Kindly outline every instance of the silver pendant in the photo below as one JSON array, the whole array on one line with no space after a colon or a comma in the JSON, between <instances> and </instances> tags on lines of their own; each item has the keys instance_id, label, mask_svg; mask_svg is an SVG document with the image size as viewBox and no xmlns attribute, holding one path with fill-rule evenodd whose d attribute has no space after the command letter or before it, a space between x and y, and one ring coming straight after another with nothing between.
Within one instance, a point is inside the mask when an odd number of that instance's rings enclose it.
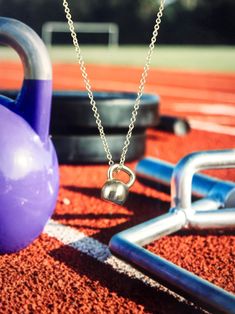
<instances>
[{"instance_id":1,"label":"silver pendant","mask_svg":"<svg viewBox=\"0 0 235 314\"><path fill-rule=\"evenodd\" d=\"M105 200L110 201L116 204L121 205L126 201L129 191L129 189L133 184L135 180L135 175L133 171L129 168L125 166L121 166L118 164L113 164L108 170L108 179L104 185L101 191L101 198ZM130 178L128 183L123 183L122 181L113 178L113 173L119 171L117 170L121 170L128 174Z\"/></svg>"}]
</instances>

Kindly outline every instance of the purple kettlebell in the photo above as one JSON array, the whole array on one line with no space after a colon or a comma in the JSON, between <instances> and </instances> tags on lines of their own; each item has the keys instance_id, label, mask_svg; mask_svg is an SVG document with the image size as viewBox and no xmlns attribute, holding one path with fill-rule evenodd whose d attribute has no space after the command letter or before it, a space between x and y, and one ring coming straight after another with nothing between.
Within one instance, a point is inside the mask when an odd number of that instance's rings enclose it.
<instances>
[{"instance_id":1,"label":"purple kettlebell","mask_svg":"<svg viewBox=\"0 0 235 314\"><path fill-rule=\"evenodd\" d=\"M15 101L0 95L0 254L16 252L30 244L41 232L54 210L58 193L59 181L58 163L56 153L49 136L49 129L52 93L52 73L51 64L45 46L37 34L25 24L13 19L0 17L0 42L14 48L21 58L24 69L24 79L22 89Z\"/></svg>"}]
</instances>

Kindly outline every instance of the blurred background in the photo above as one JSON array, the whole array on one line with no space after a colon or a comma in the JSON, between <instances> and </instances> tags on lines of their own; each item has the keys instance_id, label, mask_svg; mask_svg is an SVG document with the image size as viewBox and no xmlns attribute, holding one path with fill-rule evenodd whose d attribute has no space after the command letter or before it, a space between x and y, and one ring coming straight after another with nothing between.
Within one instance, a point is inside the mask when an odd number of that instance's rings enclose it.
<instances>
[{"instance_id":1,"label":"blurred background","mask_svg":"<svg viewBox=\"0 0 235 314\"><path fill-rule=\"evenodd\" d=\"M167 0L159 38L159 43L166 44L214 44L231 45L235 44L235 37L234 33L235 25L235 0L229 0ZM120 32L119 40L120 44L142 44L148 42L156 14L159 1L153 0L81 0L77 1L70 1L71 10L73 14L74 19L84 22L112 22L118 24ZM2 16L6 16L13 17L22 21L30 26L40 34L42 26L46 21L65 21L62 5L62 0L0 0L0 11ZM62 35L57 35L54 39L57 43L65 41ZM100 43L100 39L95 37L91 39ZM82 40L90 42L87 37Z\"/></svg>"},{"instance_id":2,"label":"blurred background","mask_svg":"<svg viewBox=\"0 0 235 314\"><path fill-rule=\"evenodd\" d=\"M235 25L235 0L166 0L166 4L158 38L158 58L153 58L152 65L156 67L193 69L216 71L235 71L235 37L234 33ZM111 55L106 46L110 40L107 32L79 32L79 42L85 46L84 51L85 61L98 64L103 63L142 66L146 52L146 46L150 41L152 31L159 5L159 0L84 0L74 1L70 0L69 3L74 21L89 23L114 23L118 29L116 38L110 39L115 41L116 50ZM24 22L35 30L43 38L42 30L48 22L65 22L63 29L59 31L48 25L43 37L47 43L52 60L57 61L74 62L74 52L63 9L62 0L0 0L0 15L8 17L12 17ZM0 49L0 58L8 58L14 57L11 51Z\"/></svg>"}]
</instances>

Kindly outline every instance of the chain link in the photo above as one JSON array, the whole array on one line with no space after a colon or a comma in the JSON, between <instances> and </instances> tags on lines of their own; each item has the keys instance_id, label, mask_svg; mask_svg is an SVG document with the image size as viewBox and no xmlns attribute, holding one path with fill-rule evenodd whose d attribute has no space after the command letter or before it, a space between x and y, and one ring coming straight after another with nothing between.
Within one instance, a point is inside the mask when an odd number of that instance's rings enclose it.
<instances>
[{"instance_id":1,"label":"chain link","mask_svg":"<svg viewBox=\"0 0 235 314\"><path fill-rule=\"evenodd\" d=\"M76 54L77 59L79 64L83 79L88 95L97 126L99 131L101 140L109 162L109 165L113 165L112 155L110 151L102 123L96 104L88 76L83 58L81 52L74 26L74 24L68 4L67 0L63 0L63 4L65 13L67 20ZM130 120L128 131L125 139L124 144L121 155L119 165L121 169L124 164L127 152L129 147L132 134L135 124L140 104L141 98L143 94L150 65L152 56L159 30L164 8L165 0L160 0L160 4L159 9L155 23L149 48L146 59L146 61L141 77L136 99L134 105Z\"/></svg>"}]
</instances>

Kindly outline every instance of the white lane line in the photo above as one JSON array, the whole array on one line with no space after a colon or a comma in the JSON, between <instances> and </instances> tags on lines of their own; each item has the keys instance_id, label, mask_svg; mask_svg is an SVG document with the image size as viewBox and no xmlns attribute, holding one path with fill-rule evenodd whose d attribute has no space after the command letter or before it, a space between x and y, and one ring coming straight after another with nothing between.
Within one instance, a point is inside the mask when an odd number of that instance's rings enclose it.
<instances>
[{"instance_id":1,"label":"white lane line","mask_svg":"<svg viewBox=\"0 0 235 314\"><path fill-rule=\"evenodd\" d=\"M48 224L45 226L44 233L50 236L55 238L60 241L64 244L69 246L80 252L84 253L89 256L103 263L112 266L117 272L128 274L129 278L130 277L136 278L153 287L159 287L160 285L146 276L141 273L112 255L107 245L102 243L97 240L85 235L85 234L73 228L59 223L51 219Z\"/></svg>"},{"instance_id":2,"label":"white lane line","mask_svg":"<svg viewBox=\"0 0 235 314\"><path fill-rule=\"evenodd\" d=\"M191 119L189 120L190 126L194 129L201 130L209 132L223 134L228 135L235 136L235 127L225 126L216 123L210 122L200 121Z\"/></svg>"},{"instance_id":3,"label":"white lane line","mask_svg":"<svg viewBox=\"0 0 235 314\"><path fill-rule=\"evenodd\" d=\"M188 113L186 112L195 113L200 113L214 115L231 116L235 116L235 103L234 105L220 104L211 104L191 103L175 103L170 105L171 109L174 108L175 111L183 112Z\"/></svg>"},{"instance_id":4,"label":"white lane line","mask_svg":"<svg viewBox=\"0 0 235 314\"><path fill-rule=\"evenodd\" d=\"M59 223L51 219L45 227L43 232L49 236L55 238L64 244L69 246L80 252L81 252L91 257L100 262L110 266L116 271L120 273L124 274L131 278L140 280L145 284L149 286L165 292L169 294L175 298L180 302L186 302L187 304L191 304L187 300L171 291L150 278L146 276L129 265L117 258L112 255L107 245L104 244L96 240L73 228Z\"/></svg>"}]
</instances>

